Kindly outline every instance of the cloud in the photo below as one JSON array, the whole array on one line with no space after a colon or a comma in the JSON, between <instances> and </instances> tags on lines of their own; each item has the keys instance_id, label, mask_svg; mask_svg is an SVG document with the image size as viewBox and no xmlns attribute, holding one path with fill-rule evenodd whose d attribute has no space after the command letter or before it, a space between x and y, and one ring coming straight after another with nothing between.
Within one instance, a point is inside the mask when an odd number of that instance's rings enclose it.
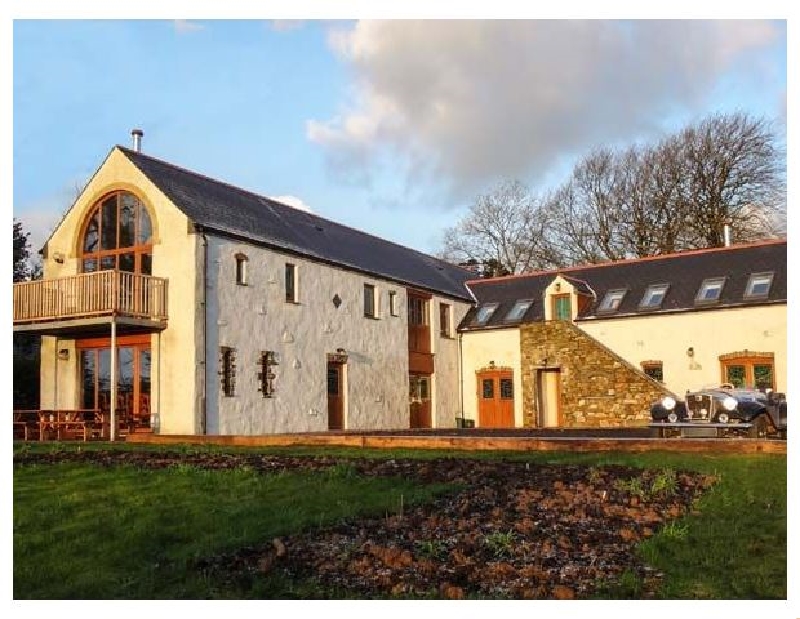
<instances>
[{"instance_id":1,"label":"cloud","mask_svg":"<svg viewBox=\"0 0 800 619\"><path fill-rule=\"evenodd\" d=\"M288 195L283 196L279 196L271 197L272 199L292 207L296 209L310 213L314 213L311 207L304 203L302 199L294 196Z\"/></svg>"},{"instance_id":2,"label":"cloud","mask_svg":"<svg viewBox=\"0 0 800 619\"><path fill-rule=\"evenodd\" d=\"M173 25L176 32L180 34L185 34L204 30L207 27L195 21L177 19L173 21Z\"/></svg>"},{"instance_id":3,"label":"cloud","mask_svg":"<svg viewBox=\"0 0 800 619\"><path fill-rule=\"evenodd\" d=\"M659 132L670 115L703 112L717 81L734 68L745 78L754 72L760 52L766 52L782 38L775 24L761 21L494 21L361 21L350 27L340 27L329 33L329 45L354 74L354 99L335 118L306 121L306 138L324 148L329 169L341 177L367 182L378 166L389 158L404 170L409 184L435 180L448 185L452 199L463 198L501 177L542 178L557 165L596 144L631 140Z\"/></svg>"}]
</instances>

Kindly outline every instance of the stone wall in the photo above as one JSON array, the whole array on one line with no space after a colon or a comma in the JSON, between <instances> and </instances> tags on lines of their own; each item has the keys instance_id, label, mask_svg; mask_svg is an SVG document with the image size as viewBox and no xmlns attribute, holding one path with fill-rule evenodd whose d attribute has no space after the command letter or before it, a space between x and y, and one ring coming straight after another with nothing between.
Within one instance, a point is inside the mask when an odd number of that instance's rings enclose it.
<instances>
[{"instance_id":1,"label":"stone wall","mask_svg":"<svg viewBox=\"0 0 800 619\"><path fill-rule=\"evenodd\" d=\"M568 321L548 321L521 326L520 338L523 390L523 422L525 427L535 427L537 423L537 406L536 371L544 367L560 369L560 401L563 427L618 427L646 425L649 421L649 409L652 402L670 392L664 386L650 378L599 342Z\"/></svg>"}]
</instances>

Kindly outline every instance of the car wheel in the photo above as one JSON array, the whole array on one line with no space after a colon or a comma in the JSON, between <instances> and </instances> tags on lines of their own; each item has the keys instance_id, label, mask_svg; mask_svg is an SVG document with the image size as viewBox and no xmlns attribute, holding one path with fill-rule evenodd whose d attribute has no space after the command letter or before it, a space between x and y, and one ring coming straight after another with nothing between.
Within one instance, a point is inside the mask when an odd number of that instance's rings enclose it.
<instances>
[{"instance_id":1,"label":"car wheel","mask_svg":"<svg viewBox=\"0 0 800 619\"><path fill-rule=\"evenodd\" d=\"M750 429L749 434L750 438L764 439L767 435L767 421L763 415L760 415L753 420L753 425Z\"/></svg>"}]
</instances>

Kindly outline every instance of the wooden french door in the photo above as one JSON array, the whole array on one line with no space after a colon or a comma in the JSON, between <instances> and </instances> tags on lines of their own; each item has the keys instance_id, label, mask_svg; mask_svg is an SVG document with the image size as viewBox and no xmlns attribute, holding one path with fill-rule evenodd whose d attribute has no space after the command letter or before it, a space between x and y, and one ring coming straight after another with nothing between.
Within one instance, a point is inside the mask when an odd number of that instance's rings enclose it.
<instances>
[{"instance_id":1,"label":"wooden french door","mask_svg":"<svg viewBox=\"0 0 800 619\"><path fill-rule=\"evenodd\" d=\"M117 337L117 389L116 416L119 420L121 430L125 432L151 432L151 351L149 335ZM96 409L107 412L111 409L111 351L109 338L76 340L80 364L80 396L81 408Z\"/></svg>"},{"instance_id":2,"label":"wooden french door","mask_svg":"<svg viewBox=\"0 0 800 619\"><path fill-rule=\"evenodd\" d=\"M431 417L430 375L416 374L409 374L409 394L410 428L432 428Z\"/></svg>"},{"instance_id":3,"label":"wooden french door","mask_svg":"<svg viewBox=\"0 0 800 619\"><path fill-rule=\"evenodd\" d=\"M515 426L514 419L514 393L513 374L511 370L501 370L494 369L477 372L479 427L486 427L509 428Z\"/></svg>"},{"instance_id":4,"label":"wooden french door","mask_svg":"<svg viewBox=\"0 0 800 619\"><path fill-rule=\"evenodd\" d=\"M327 366L327 388L328 410L328 426L329 430L342 430L344 427L343 419L344 415L344 364L339 362L329 360Z\"/></svg>"}]
</instances>

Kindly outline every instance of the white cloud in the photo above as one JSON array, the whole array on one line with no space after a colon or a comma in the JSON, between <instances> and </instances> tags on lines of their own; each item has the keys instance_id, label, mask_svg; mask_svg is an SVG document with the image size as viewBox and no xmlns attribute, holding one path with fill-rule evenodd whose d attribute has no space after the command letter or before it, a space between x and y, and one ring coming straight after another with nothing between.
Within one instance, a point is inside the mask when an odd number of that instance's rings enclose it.
<instances>
[{"instance_id":1,"label":"white cloud","mask_svg":"<svg viewBox=\"0 0 800 619\"><path fill-rule=\"evenodd\" d=\"M195 21L178 19L172 21L176 32L183 34L201 31L205 29L205 26Z\"/></svg>"},{"instance_id":2,"label":"white cloud","mask_svg":"<svg viewBox=\"0 0 800 619\"><path fill-rule=\"evenodd\" d=\"M311 207L304 203L302 199L294 196L288 195L283 196L275 196L270 198L272 199L285 204L299 210L314 214L314 212Z\"/></svg>"},{"instance_id":3,"label":"white cloud","mask_svg":"<svg viewBox=\"0 0 800 619\"><path fill-rule=\"evenodd\" d=\"M630 140L662 130L665 117L702 112L718 79L735 67L745 81L755 70L760 52L767 50L781 37L776 26L765 21L494 21L361 21L348 28L339 27L329 35L329 45L355 75L355 101L338 116L328 120L311 119L306 124L307 139L324 147L330 167L342 176L367 179L383 155L400 155L410 181L437 179L448 185L453 197L464 197L502 176L540 179L561 162L595 144Z\"/></svg>"}]
</instances>

